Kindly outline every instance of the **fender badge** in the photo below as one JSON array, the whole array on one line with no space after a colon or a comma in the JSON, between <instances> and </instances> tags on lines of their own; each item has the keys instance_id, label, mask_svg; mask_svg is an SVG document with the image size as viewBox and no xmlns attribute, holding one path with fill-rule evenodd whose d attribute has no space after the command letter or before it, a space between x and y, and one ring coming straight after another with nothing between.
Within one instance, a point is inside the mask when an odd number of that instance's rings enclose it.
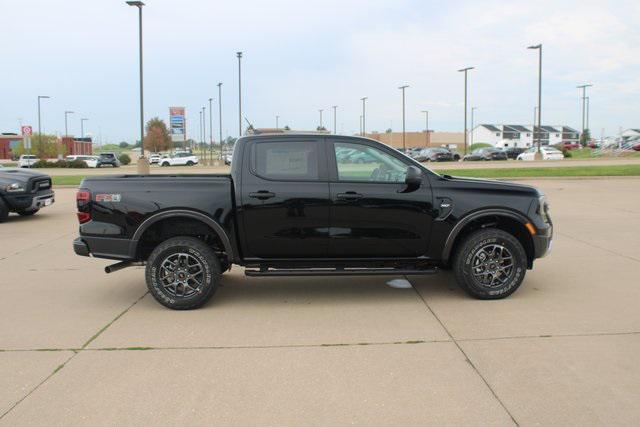
<instances>
[{"instance_id":1,"label":"fender badge","mask_svg":"<svg viewBox=\"0 0 640 427\"><path fill-rule=\"evenodd\" d=\"M95 199L96 202L120 202L121 200L121 195L119 194L96 194Z\"/></svg>"}]
</instances>

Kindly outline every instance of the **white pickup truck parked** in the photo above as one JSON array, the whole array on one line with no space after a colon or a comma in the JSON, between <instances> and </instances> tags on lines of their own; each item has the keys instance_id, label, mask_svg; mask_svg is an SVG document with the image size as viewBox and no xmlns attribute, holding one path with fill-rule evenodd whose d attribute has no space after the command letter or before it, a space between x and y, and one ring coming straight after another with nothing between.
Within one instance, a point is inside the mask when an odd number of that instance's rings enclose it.
<instances>
[{"instance_id":1,"label":"white pickup truck parked","mask_svg":"<svg viewBox=\"0 0 640 427\"><path fill-rule=\"evenodd\" d=\"M186 152L182 152L167 156L162 158L159 162L161 166L192 166L198 163L198 157L192 154Z\"/></svg>"}]
</instances>

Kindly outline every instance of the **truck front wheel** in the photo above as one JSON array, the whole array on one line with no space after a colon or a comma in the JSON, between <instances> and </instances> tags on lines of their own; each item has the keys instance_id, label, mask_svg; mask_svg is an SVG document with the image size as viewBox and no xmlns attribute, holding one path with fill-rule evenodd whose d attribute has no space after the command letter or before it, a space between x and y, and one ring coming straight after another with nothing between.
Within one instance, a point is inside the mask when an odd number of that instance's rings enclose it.
<instances>
[{"instance_id":1,"label":"truck front wheel","mask_svg":"<svg viewBox=\"0 0 640 427\"><path fill-rule=\"evenodd\" d=\"M198 308L207 302L213 295L217 289L221 276L220 263L213 250L202 241L192 237L174 237L163 242L155 248L147 260L146 271L146 280L149 291L159 303L171 309L182 310Z\"/></svg>"},{"instance_id":2,"label":"truck front wheel","mask_svg":"<svg viewBox=\"0 0 640 427\"><path fill-rule=\"evenodd\" d=\"M523 281L527 267L527 256L521 243L512 235L502 230L490 228L476 231L470 234L460 245L455 255L453 266L454 273L458 283L469 295L481 299L499 299L504 298L516 291Z\"/></svg>"}]
</instances>

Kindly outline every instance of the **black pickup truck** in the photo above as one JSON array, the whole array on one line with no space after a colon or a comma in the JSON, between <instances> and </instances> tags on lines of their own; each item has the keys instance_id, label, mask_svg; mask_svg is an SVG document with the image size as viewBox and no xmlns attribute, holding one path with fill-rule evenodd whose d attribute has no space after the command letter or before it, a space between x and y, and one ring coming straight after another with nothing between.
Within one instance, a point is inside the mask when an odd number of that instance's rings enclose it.
<instances>
[{"instance_id":1,"label":"black pickup truck","mask_svg":"<svg viewBox=\"0 0 640 427\"><path fill-rule=\"evenodd\" d=\"M52 188L52 183L51 179L48 175L29 169L14 169L0 168L0 222L4 222L7 218L10 212L15 212L22 216L28 216L33 215L38 212L41 208L51 205L55 199L55 194Z\"/></svg>"},{"instance_id":2,"label":"black pickup truck","mask_svg":"<svg viewBox=\"0 0 640 427\"><path fill-rule=\"evenodd\" d=\"M87 178L82 182L76 197L81 234L73 243L76 254L121 261L106 268L107 273L134 264L146 264L146 280L150 291L160 303L175 310L201 307L215 292L222 274L234 264L244 266L247 276L380 275L421 275L434 273L439 269L452 269L460 286L472 296L483 299L503 298L514 292L522 283L526 270L549 251L552 239L552 225L545 196L533 187L504 182L451 177L433 172L390 147L366 138L326 135L276 134L244 137L237 141L230 174L186 175L128 175Z\"/></svg>"}]
</instances>

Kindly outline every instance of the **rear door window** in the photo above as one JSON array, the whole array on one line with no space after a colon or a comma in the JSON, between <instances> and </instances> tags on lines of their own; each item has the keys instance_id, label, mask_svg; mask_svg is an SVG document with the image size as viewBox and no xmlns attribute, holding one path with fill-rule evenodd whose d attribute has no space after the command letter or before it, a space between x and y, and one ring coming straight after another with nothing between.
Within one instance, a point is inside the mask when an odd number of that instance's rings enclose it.
<instances>
[{"instance_id":1,"label":"rear door window","mask_svg":"<svg viewBox=\"0 0 640 427\"><path fill-rule=\"evenodd\" d=\"M273 180L293 180L312 181L319 180L320 176L319 171L319 149L317 141L275 141L273 142L260 142L253 145L253 160L252 162L254 174L266 179Z\"/></svg>"}]
</instances>

